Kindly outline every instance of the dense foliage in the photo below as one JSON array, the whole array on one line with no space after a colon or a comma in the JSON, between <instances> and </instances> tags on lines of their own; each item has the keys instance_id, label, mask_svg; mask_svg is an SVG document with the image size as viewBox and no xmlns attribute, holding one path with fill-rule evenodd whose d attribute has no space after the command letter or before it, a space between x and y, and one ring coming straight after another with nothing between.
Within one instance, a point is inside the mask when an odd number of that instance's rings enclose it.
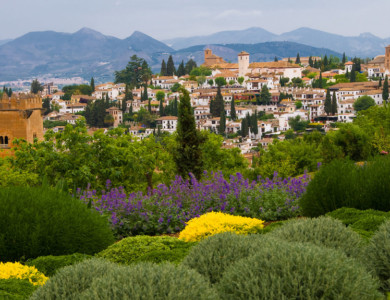
<instances>
[{"instance_id":1,"label":"dense foliage","mask_svg":"<svg viewBox=\"0 0 390 300\"><path fill-rule=\"evenodd\" d=\"M56 190L43 187L38 188L18 187L8 187L0 189L0 261L17 261L21 259L35 258L39 256L71 254L75 252L93 254L102 250L113 242L113 237L106 219L96 212L89 209L77 199Z\"/></svg>"},{"instance_id":2,"label":"dense foliage","mask_svg":"<svg viewBox=\"0 0 390 300\"><path fill-rule=\"evenodd\" d=\"M27 280L17 279L0 279L0 299L15 300L21 300L28 299L28 298L39 286L34 285Z\"/></svg>"}]
</instances>

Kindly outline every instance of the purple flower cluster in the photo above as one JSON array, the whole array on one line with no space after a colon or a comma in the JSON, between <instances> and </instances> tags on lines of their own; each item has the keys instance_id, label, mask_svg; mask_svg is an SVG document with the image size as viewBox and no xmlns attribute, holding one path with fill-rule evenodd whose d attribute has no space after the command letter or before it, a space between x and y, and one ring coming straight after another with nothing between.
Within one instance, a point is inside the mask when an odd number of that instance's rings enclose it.
<instances>
[{"instance_id":1,"label":"purple flower cluster","mask_svg":"<svg viewBox=\"0 0 390 300\"><path fill-rule=\"evenodd\" d=\"M235 215L255 217L270 220L284 219L299 215L298 200L304 192L309 180L307 175L297 178L282 179L276 175L271 179L259 179L251 182L238 173L226 180L221 172L215 172L209 173L205 172L202 181L198 181L192 175L188 181L177 176L170 186L162 184L145 194L141 192L127 194L122 187L112 189L108 180L106 185L107 191L102 191L100 196L95 190L89 190L82 192L78 190L77 197L94 208L102 214L108 216L115 233L119 237L140 234L147 234L152 235L164 233L173 233L182 230L190 219L211 211L220 211Z\"/></svg>"}]
</instances>

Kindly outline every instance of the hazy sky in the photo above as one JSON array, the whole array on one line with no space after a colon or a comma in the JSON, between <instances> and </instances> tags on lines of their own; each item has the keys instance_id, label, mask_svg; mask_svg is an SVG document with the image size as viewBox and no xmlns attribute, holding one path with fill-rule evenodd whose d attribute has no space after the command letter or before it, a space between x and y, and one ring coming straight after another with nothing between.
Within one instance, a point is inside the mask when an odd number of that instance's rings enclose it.
<instances>
[{"instance_id":1,"label":"hazy sky","mask_svg":"<svg viewBox=\"0 0 390 300\"><path fill-rule=\"evenodd\" d=\"M381 37L390 37L390 31L387 26L388 14L390 10L390 0L246 0L127 0L0 0L0 39L15 38L31 31L38 31L51 30L63 32L74 32L83 27L89 27L105 34L123 38L127 37L137 30L160 40L169 38L185 36L204 35L223 30L244 29L250 27L260 27L275 33L280 33L290 31L300 27L307 27L344 35L357 35L363 32L370 32Z\"/></svg>"}]
</instances>

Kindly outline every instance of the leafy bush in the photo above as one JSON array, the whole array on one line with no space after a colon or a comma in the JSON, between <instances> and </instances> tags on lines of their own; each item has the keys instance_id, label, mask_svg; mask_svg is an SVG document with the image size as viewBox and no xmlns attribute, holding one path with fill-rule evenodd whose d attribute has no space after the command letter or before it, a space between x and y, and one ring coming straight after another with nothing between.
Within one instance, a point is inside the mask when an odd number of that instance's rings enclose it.
<instances>
[{"instance_id":1,"label":"leafy bush","mask_svg":"<svg viewBox=\"0 0 390 300\"><path fill-rule=\"evenodd\" d=\"M349 256L359 256L362 242L360 237L358 234L347 228L339 221L328 217L321 217L316 219L300 219L289 221L283 226L274 230L270 235L281 240L295 242L311 243L317 245L340 250Z\"/></svg>"},{"instance_id":2,"label":"leafy bush","mask_svg":"<svg viewBox=\"0 0 390 300\"><path fill-rule=\"evenodd\" d=\"M20 300L27 299L38 287L39 286L35 286L27 280L17 279L0 279L0 299L15 300Z\"/></svg>"},{"instance_id":3,"label":"leafy bush","mask_svg":"<svg viewBox=\"0 0 390 300\"><path fill-rule=\"evenodd\" d=\"M58 269L80 262L86 259L91 258L91 256L84 254L75 253L75 254L60 256L42 256L35 259L28 260L25 264L29 266L33 266L43 273L47 276L51 277L55 274Z\"/></svg>"},{"instance_id":4,"label":"leafy bush","mask_svg":"<svg viewBox=\"0 0 390 300\"><path fill-rule=\"evenodd\" d=\"M390 157L377 157L362 166L358 166L350 161L334 161L329 164L322 167L308 186L306 192L300 200L302 211L305 216L315 217L322 215L342 207L349 207L363 210L372 209L383 211L390 211L390 203L387 198L390 193L390 186L388 183L390 179Z\"/></svg>"},{"instance_id":5,"label":"leafy bush","mask_svg":"<svg viewBox=\"0 0 390 300\"><path fill-rule=\"evenodd\" d=\"M246 236L242 235L238 235L230 232L226 232L212 236L202 241L196 246L192 248L190 252L183 262L183 265L196 270L200 274L208 278L213 284L219 281L225 269L233 263L254 253L261 250L264 245L273 241L261 235Z\"/></svg>"},{"instance_id":6,"label":"leafy bush","mask_svg":"<svg viewBox=\"0 0 390 300\"><path fill-rule=\"evenodd\" d=\"M111 274L115 270L120 267L116 264L102 259L93 258L74 265L65 267L61 269L52 277L48 280L46 284L35 291L29 300L40 300L63 299L80 299L79 295L85 290L89 288L94 280L107 274Z\"/></svg>"},{"instance_id":7,"label":"leafy bush","mask_svg":"<svg viewBox=\"0 0 390 300\"><path fill-rule=\"evenodd\" d=\"M14 261L48 255L64 255L78 252L82 253L93 254L105 248L114 241L113 236L106 219L99 215L96 211L88 209L85 205L78 200L68 195L55 190L45 188L7 187L0 190L0 261Z\"/></svg>"},{"instance_id":8,"label":"leafy bush","mask_svg":"<svg viewBox=\"0 0 390 300\"><path fill-rule=\"evenodd\" d=\"M18 262L13 263L9 262L5 263L0 263L0 279L23 279L28 280L31 284L36 285L43 285L49 279L45 275L40 272L34 267L29 266L25 266Z\"/></svg>"},{"instance_id":9,"label":"leafy bush","mask_svg":"<svg viewBox=\"0 0 390 300\"><path fill-rule=\"evenodd\" d=\"M108 275L95 279L87 290L81 294L81 299L100 299L104 300L109 299L180 299L184 300L191 299L211 299L209 300L219 299L218 294L202 276L195 271L186 268L182 266L176 266L168 264L157 265L149 263L142 263L129 267L124 267L115 271Z\"/></svg>"},{"instance_id":10,"label":"leafy bush","mask_svg":"<svg viewBox=\"0 0 390 300\"><path fill-rule=\"evenodd\" d=\"M124 239L119 242L112 245L98 254L96 255L114 262L124 264L132 264L132 263L149 261L154 262L170 261L175 262L180 262L185 256L194 243L188 243L177 239L177 238L165 236L161 237L143 236L138 236L134 237L129 237Z\"/></svg>"},{"instance_id":11,"label":"leafy bush","mask_svg":"<svg viewBox=\"0 0 390 300\"><path fill-rule=\"evenodd\" d=\"M366 261L368 264L375 272L381 281L383 290L390 292L390 221L386 221L379 229L377 233L373 236L365 252L366 256Z\"/></svg>"},{"instance_id":12,"label":"leafy bush","mask_svg":"<svg viewBox=\"0 0 390 300\"><path fill-rule=\"evenodd\" d=\"M281 242L263 247L253 256L241 260L227 268L217 286L222 299L267 299L271 300L290 299L378 299L384 298L377 290L378 284L363 267L356 260L346 257L342 252L309 244Z\"/></svg>"},{"instance_id":13,"label":"leafy bush","mask_svg":"<svg viewBox=\"0 0 390 300\"><path fill-rule=\"evenodd\" d=\"M188 222L186 228L180 233L179 238L180 239L188 241L199 241L204 239L215 234L226 232L234 232L238 234L242 234L259 233L263 227L263 222L262 220L244 217L230 215L219 212L211 212L198 217L193 219Z\"/></svg>"}]
</instances>

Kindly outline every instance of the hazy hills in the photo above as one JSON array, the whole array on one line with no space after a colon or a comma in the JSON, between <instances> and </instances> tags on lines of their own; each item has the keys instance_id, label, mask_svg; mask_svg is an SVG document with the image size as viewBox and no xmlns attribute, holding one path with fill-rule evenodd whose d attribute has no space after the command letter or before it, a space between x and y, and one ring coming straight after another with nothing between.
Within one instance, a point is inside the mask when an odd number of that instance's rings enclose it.
<instances>
[{"instance_id":1,"label":"hazy hills","mask_svg":"<svg viewBox=\"0 0 390 300\"><path fill-rule=\"evenodd\" d=\"M328 48L340 53L346 52L349 56L372 57L384 53L384 47L390 43L390 38L382 39L369 33L364 33L354 37L350 37L329 33L322 31L309 28L301 28L278 35L257 27L253 27L245 30L228 31L224 31L205 36L198 36L183 38L179 38L164 40L165 43L176 49L202 44L216 43L223 44L237 43L250 44L274 41L289 41L303 44L315 47L324 48Z\"/></svg>"}]
</instances>

